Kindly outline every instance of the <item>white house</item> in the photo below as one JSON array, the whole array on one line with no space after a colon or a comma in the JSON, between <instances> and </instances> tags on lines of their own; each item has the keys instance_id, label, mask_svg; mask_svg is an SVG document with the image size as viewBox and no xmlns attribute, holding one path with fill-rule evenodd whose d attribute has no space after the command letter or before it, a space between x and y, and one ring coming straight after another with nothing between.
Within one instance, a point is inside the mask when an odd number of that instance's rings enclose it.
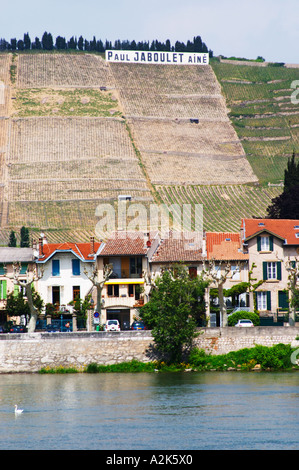
<instances>
[{"instance_id":1,"label":"white house","mask_svg":"<svg viewBox=\"0 0 299 470\"><path fill-rule=\"evenodd\" d=\"M43 270L43 276L38 282L38 290L45 304L51 303L57 307L66 306L77 298L83 299L91 292L93 285L90 279L84 272L86 271L91 275L92 271L96 268L96 255L102 243L96 242L91 238L90 243L74 243L66 242L58 244L47 243L44 238L39 240L39 256L37 262L39 271Z\"/></svg>"}]
</instances>

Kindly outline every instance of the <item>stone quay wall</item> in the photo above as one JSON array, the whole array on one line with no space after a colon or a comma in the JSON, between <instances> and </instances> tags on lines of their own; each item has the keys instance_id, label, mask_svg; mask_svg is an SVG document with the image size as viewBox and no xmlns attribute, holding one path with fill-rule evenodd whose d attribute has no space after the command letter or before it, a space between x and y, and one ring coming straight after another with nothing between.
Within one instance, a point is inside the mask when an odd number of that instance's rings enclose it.
<instances>
[{"instance_id":1,"label":"stone quay wall","mask_svg":"<svg viewBox=\"0 0 299 470\"><path fill-rule=\"evenodd\" d=\"M145 362L153 359L150 353L153 340L150 331L124 331L120 332L84 332L62 333L0 334L0 373L37 373L41 368L72 367L82 370L90 363L102 364L106 365L128 361L134 359ZM203 328L199 330L199 335L195 342L196 346L212 354L223 354L236 350L253 347L257 344L272 346L279 343L291 344L295 347L299 347L299 343L296 339L299 335L299 327L256 327L252 328Z\"/></svg>"}]
</instances>

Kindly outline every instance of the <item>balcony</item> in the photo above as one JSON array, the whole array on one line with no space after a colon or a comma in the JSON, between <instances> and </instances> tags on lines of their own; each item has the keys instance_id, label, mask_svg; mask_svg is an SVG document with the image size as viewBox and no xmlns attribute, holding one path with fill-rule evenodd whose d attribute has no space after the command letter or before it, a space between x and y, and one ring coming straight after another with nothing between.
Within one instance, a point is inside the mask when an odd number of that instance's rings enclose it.
<instances>
[{"instance_id":1,"label":"balcony","mask_svg":"<svg viewBox=\"0 0 299 470\"><path fill-rule=\"evenodd\" d=\"M134 297L127 296L123 296L117 297L113 296L109 297L106 296L103 300L104 300L103 305L104 308L119 307L133 308L137 308L142 306L144 302L143 299L137 300L136 301Z\"/></svg>"},{"instance_id":2,"label":"balcony","mask_svg":"<svg viewBox=\"0 0 299 470\"><path fill-rule=\"evenodd\" d=\"M110 277L111 280L116 279L138 279L142 278L142 271L133 273L128 269L126 270L122 269L121 271L115 270L111 276Z\"/></svg>"}]
</instances>

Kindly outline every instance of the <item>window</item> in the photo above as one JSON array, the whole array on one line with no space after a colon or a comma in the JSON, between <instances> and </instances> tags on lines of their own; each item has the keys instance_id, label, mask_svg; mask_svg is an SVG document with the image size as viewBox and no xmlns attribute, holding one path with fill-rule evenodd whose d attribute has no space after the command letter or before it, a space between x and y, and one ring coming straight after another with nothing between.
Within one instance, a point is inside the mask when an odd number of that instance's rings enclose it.
<instances>
[{"instance_id":1,"label":"window","mask_svg":"<svg viewBox=\"0 0 299 470\"><path fill-rule=\"evenodd\" d=\"M258 236L257 239L257 249L259 252L262 251L273 251L273 236Z\"/></svg>"},{"instance_id":2,"label":"window","mask_svg":"<svg viewBox=\"0 0 299 470\"><path fill-rule=\"evenodd\" d=\"M281 280L281 262L263 262L263 280Z\"/></svg>"},{"instance_id":3,"label":"window","mask_svg":"<svg viewBox=\"0 0 299 470\"><path fill-rule=\"evenodd\" d=\"M130 276L135 277L141 277L142 271L142 258L141 256L138 256L134 257L130 257Z\"/></svg>"},{"instance_id":4,"label":"window","mask_svg":"<svg viewBox=\"0 0 299 470\"><path fill-rule=\"evenodd\" d=\"M52 301L53 305L54 305L58 308L60 304L60 287L58 286L53 286L52 289Z\"/></svg>"},{"instance_id":5,"label":"window","mask_svg":"<svg viewBox=\"0 0 299 470\"><path fill-rule=\"evenodd\" d=\"M59 276L60 274L60 260L52 260L52 276Z\"/></svg>"},{"instance_id":6,"label":"window","mask_svg":"<svg viewBox=\"0 0 299 470\"><path fill-rule=\"evenodd\" d=\"M271 309L271 292L269 291L261 291L263 292L258 292L256 293L257 309L259 311L267 310L270 311Z\"/></svg>"},{"instance_id":7,"label":"window","mask_svg":"<svg viewBox=\"0 0 299 470\"><path fill-rule=\"evenodd\" d=\"M78 299L80 299L80 286L73 286L73 299L74 301Z\"/></svg>"},{"instance_id":8,"label":"window","mask_svg":"<svg viewBox=\"0 0 299 470\"><path fill-rule=\"evenodd\" d=\"M276 279L276 262L268 262L267 265L267 279Z\"/></svg>"},{"instance_id":9,"label":"window","mask_svg":"<svg viewBox=\"0 0 299 470\"><path fill-rule=\"evenodd\" d=\"M136 301L140 299L140 286L137 284L129 284L128 287L128 291L129 297L134 297Z\"/></svg>"},{"instance_id":10,"label":"window","mask_svg":"<svg viewBox=\"0 0 299 470\"><path fill-rule=\"evenodd\" d=\"M72 274L76 276L80 275L80 260L78 259L72 259Z\"/></svg>"},{"instance_id":11,"label":"window","mask_svg":"<svg viewBox=\"0 0 299 470\"><path fill-rule=\"evenodd\" d=\"M189 267L189 275L191 279L195 279L197 276L197 268L196 266L193 266Z\"/></svg>"},{"instance_id":12,"label":"window","mask_svg":"<svg viewBox=\"0 0 299 470\"><path fill-rule=\"evenodd\" d=\"M117 284L111 285L113 284L108 284L107 289L107 295L110 297L119 297L119 285Z\"/></svg>"},{"instance_id":13,"label":"window","mask_svg":"<svg viewBox=\"0 0 299 470\"><path fill-rule=\"evenodd\" d=\"M240 270L239 266L231 266L231 279L234 280L240 280Z\"/></svg>"}]
</instances>

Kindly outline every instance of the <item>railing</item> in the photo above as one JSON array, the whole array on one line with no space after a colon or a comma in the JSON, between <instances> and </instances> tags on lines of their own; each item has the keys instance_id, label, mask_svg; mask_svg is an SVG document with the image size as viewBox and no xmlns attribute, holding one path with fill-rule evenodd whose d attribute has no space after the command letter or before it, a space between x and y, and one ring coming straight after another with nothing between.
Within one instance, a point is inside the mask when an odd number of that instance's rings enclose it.
<instances>
[{"instance_id":1,"label":"railing","mask_svg":"<svg viewBox=\"0 0 299 470\"><path fill-rule=\"evenodd\" d=\"M142 276L142 272L135 273L131 273L129 269L127 270L121 270L121 272L113 271L113 273L110 279L126 279L124 278L131 279L135 279L133 278L140 279Z\"/></svg>"}]
</instances>

